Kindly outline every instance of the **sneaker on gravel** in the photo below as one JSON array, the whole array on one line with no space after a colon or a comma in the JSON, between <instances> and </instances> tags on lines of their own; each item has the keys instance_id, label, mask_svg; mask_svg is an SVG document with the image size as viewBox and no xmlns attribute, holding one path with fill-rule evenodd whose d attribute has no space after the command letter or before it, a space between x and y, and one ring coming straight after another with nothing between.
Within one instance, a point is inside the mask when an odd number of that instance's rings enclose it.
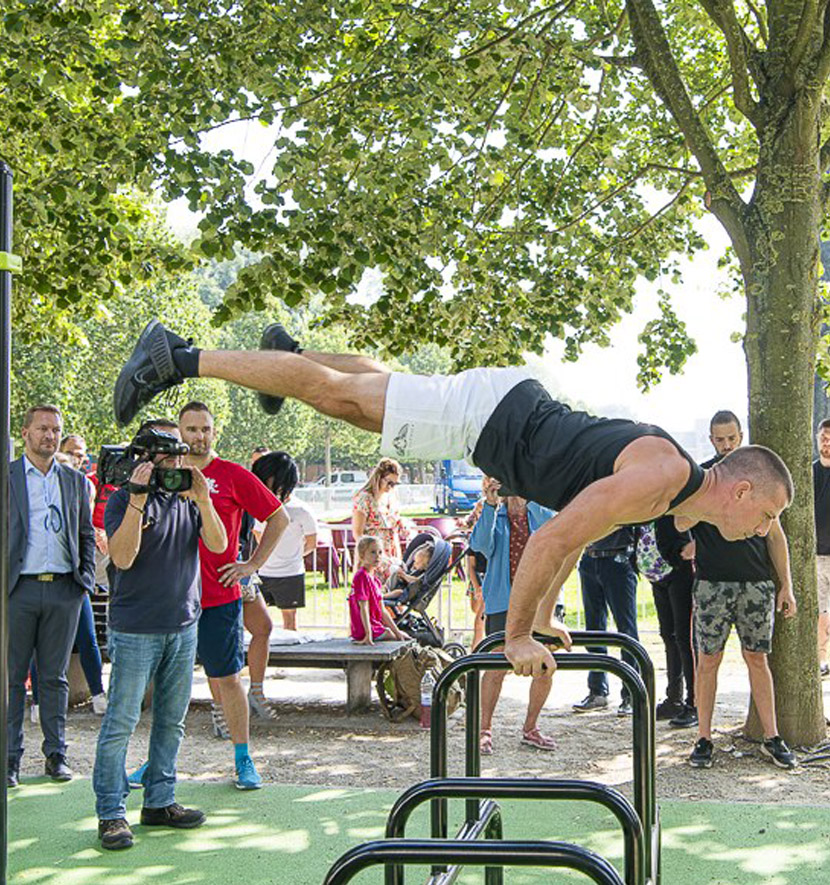
<instances>
[{"instance_id":1,"label":"sneaker on gravel","mask_svg":"<svg viewBox=\"0 0 830 885\"><path fill-rule=\"evenodd\" d=\"M777 735L763 741L761 747L761 754L769 759L775 765L784 769L794 769L798 764L796 756L781 737Z\"/></svg>"},{"instance_id":2,"label":"sneaker on gravel","mask_svg":"<svg viewBox=\"0 0 830 885\"><path fill-rule=\"evenodd\" d=\"M139 789L143 788L143 777L148 766L148 762L144 762L141 766L131 773L127 775L128 784L130 789Z\"/></svg>"},{"instance_id":3,"label":"sneaker on gravel","mask_svg":"<svg viewBox=\"0 0 830 885\"><path fill-rule=\"evenodd\" d=\"M106 712L108 706L108 702L106 694L102 692L102 693L92 696L91 700L93 713L99 716L103 716Z\"/></svg>"},{"instance_id":4,"label":"sneaker on gravel","mask_svg":"<svg viewBox=\"0 0 830 885\"><path fill-rule=\"evenodd\" d=\"M234 783L238 790L254 790L262 788L262 778L258 773L250 756L248 755L241 758L236 765L236 778Z\"/></svg>"},{"instance_id":5,"label":"sneaker on gravel","mask_svg":"<svg viewBox=\"0 0 830 885\"><path fill-rule=\"evenodd\" d=\"M669 726L675 728L687 728L696 726L698 723L698 716L696 708L688 705L684 705L682 712L669 721Z\"/></svg>"},{"instance_id":6,"label":"sneaker on gravel","mask_svg":"<svg viewBox=\"0 0 830 885\"><path fill-rule=\"evenodd\" d=\"M479 745L480 755L485 756L491 756L493 753L492 733L490 729L481 729Z\"/></svg>"},{"instance_id":7,"label":"sneaker on gravel","mask_svg":"<svg viewBox=\"0 0 830 885\"><path fill-rule=\"evenodd\" d=\"M578 713L587 712L592 710L606 708L608 704L608 700L607 696L599 694L590 693L580 702L573 705L573 710Z\"/></svg>"},{"instance_id":8,"label":"sneaker on gravel","mask_svg":"<svg viewBox=\"0 0 830 885\"><path fill-rule=\"evenodd\" d=\"M133 833L125 818L111 819L99 820L98 827L98 837L101 843L101 847L108 850L119 850L132 847L134 843Z\"/></svg>"},{"instance_id":9,"label":"sneaker on gravel","mask_svg":"<svg viewBox=\"0 0 830 885\"><path fill-rule=\"evenodd\" d=\"M685 708L684 704L680 702L665 699L657 704L655 712L657 721L662 721L669 720L681 714Z\"/></svg>"},{"instance_id":10,"label":"sneaker on gravel","mask_svg":"<svg viewBox=\"0 0 830 885\"><path fill-rule=\"evenodd\" d=\"M129 424L140 409L146 405L159 393L182 382L184 377L173 360L173 350L180 347L188 347L193 343L169 331L157 320L151 320L141 333L132 353L122 369L115 384L113 402L116 421L123 426Z\"/></svg>"},{"instance_id":11,"label":"sneaker on gravel","mask_svg":"<svg viewBox=\"0 0 830 885\"><path fill-rule=\"evenodd\" d=\"M820 666L820 676L822 679L830 676L830 663L826 662L822 662Z\"/></svg>"},{"instance_id":12,"label":"sneaker on gravel","mask_svg":"<svg viewBox=\"0 0 830 885\"><path fill-rule=\"evenodd\" d=\"M159 808L142 807L140 821L143 826L163 826L180 829L189 829L201 826L205 820L205 815L201 810L185 808L176 802L167 806Z\"/></svg>"},{"instance_id":13,"label":"sneaker on gravel","mask_svg":"<svg viewBox=\"0 0 830 885\"><path fill-rule=\"evenodd\" d=\"M702 736L696 743L692 752L689 758L689 762L692 767L699 768L711 768L713 763L713 757L714 747L712 741Z\"/></svg>"},{"instance_id":14,"label":"sneaker on gravel","mask_svg":"<svg viewBox=\"0 0 830 885\"><path fill-rule=\"evenodd\" d=\"M556 742L552 737L542 734L537 727L528 731L524 731L522 736L521 743L541 750L552 751L556 749Z\"/></svg>"},{"instance_id":15,"label":"sneaker on gravel","mask_svg":"<svg viewBox=\"0 0 830 885\"><path fill-rule=\"evenodd\" d=\"M260 350L276 350L286 352L301 353L302 349L299 344L287 331L281 323L273 323L265 328L261 336L260 345ZM284 398L264 393L259 391L257 395L261 407L267 414L274 415L279 412L284 402Z\"/></svg>"},{"instance_id":16,"label":"sneaker on gravel","mask_svg":"<svg viewBox=\"0 0 830 885\"><path fill-rule=\"evenodd\" d=\"M621 702L617 710L617 716L622 717L630 716L633 714L633 710L631 700L628 698L624 698Z\"/></svg>"}]
</instances>

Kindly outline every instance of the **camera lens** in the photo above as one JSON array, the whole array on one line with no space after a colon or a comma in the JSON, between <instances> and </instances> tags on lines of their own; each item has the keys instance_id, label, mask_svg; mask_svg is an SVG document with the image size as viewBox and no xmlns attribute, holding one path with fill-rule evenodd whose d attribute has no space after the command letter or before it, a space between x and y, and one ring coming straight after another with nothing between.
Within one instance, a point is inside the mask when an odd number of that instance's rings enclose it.
<instances>
[{"instance_id":1,"label":"camera lens","mask_svg":"<svg viewBox=\"0 0 830 885\"><path fill-rule=\"evenodd\" d=\"M164 490L171 492L176 492L182 489L184 479L183 476L183 471L175 469L167 469L162 472L160 478L161 484Z\"/></svg>"}]
</instances>

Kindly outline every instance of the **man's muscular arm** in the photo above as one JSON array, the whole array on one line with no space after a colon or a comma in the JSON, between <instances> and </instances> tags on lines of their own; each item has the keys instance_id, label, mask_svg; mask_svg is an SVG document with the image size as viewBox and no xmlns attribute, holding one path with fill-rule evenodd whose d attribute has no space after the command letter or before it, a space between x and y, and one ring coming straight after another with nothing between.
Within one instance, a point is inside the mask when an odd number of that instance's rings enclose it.
<instances>
[{"instance_id":1,"label":"man's muscular arm","mask_svg":"<svg viewBox=\"0 0 830 885\"><path fill-rule=\"evenodd\" d=\"M518 567L511 594L507 620L505 653L518 675L540 675L545 667L555 669L555 662L549 651L530 637L539 603L555 581L561 585L584 546L607 535L620 524L650 521L666 511L673 496L687 482L689 465L670 442L661 439L649 438L636 441L639 451L636 457L621 456L616 473L595 482L582 491L556 516L531 536Z\"/></svg>"},{"instance_id":2,"label":"man's muscular arm","mask_svg":"<svg viewBox=\"0 0 830 885\"><path fill-rule=\"evenodd\" d=\"M793 592L787 538L777 518L771 525L766 541L769 556L778 580L778 590L776 600L776 611L780 611L786 619L793 616L797 613L797 604Z\"/></svg>"}]
</instances>

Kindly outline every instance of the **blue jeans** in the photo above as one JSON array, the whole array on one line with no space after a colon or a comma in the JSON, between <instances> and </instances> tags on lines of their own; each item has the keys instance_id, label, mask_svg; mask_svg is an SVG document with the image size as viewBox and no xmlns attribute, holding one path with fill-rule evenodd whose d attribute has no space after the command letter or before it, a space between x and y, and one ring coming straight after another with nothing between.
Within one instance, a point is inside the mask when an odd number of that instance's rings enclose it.
<instances>
[{"instance_id":1,"label":"blue jeans","mask_svg":"<svg viewBox=\"0 0 830 885\"><path fill-rule=\"evenodd\" d=\"M109 652L112 665L108 694L109 704L100 729L93 775L93 788L96 795L96 814L102 820L126 817L126 799L129 794L125 765L128 744L140 717L142 700L148 685L153 680L152 724L147 767L144 776L144 806L150 808L166 807L174 802L177 756L184 733L184 723L190 699L196 649L197 627L195 623L179 632L166 634L141 634L109 631Z\"/></svg>"},{"instance_id":2,"label":"blue jeans","mask_svg":"<svg viewBox=\"0 0 830 885\"><path fill-rule=\"evenodd\" d=\"M102 680L102 662L95 632L94 616L90 598L88 593L84 593L78 626L73 649L79 653L80 662L89 688L92 695L98 695L104 692ZM34 704L39 704L38 681L36 662L33 657L30 671L32 694L32 700Z\"/></svg>"},{"instance_id":3,"label":"blue jeans","mask_svg":"<svg viewBox=\"0 0 830 885\"><path fill-rule=\"evenodd\" d=\"M633 638L638 639L636 599L637 575L627 556L621 556L622 561L617 561L617 557L593 558L583 555L579 564L579 572L586 625L586 629L605 631L608 625L608 609L612 614L618 631ZM590 671L587 684L591 693L607 696L609 689L605 671ZM637 670L636 660L623 651L622 658ZM607 648L593 645L588 650L595 653L607 653ZM631 696L624 686L621 697L625 700Z\"/></svg>"}]
</instances>

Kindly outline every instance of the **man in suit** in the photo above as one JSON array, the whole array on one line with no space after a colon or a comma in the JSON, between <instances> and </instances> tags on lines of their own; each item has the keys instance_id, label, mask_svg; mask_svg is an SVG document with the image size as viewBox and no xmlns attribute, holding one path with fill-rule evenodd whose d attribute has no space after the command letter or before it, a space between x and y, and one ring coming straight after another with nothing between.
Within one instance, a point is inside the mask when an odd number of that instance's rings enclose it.
<instances>
[{"instance_id":1,"label":"man in suit","mask_svg":"<svg viewBox=\"0 0 830 885\"><path fill-rule=\"evenodd\" d=\"M45 771L54 781L69 781L73 774L66 762L65 725L68 696L67 668L76 633L84 592L93 588L95 545L86 479L81 473L58 463L55 458L61 438L62 418L59 408L51 405L36 405L27 410L23 425L24 455L10 465L9 620L8 672L9 676L8 742L8 787L17 786L23 747L23 724L25 701L25 681L34 652L38 666L40 701L40 723L44 738L42 749L46 758Z\"/></svg>"}]
</instances>

